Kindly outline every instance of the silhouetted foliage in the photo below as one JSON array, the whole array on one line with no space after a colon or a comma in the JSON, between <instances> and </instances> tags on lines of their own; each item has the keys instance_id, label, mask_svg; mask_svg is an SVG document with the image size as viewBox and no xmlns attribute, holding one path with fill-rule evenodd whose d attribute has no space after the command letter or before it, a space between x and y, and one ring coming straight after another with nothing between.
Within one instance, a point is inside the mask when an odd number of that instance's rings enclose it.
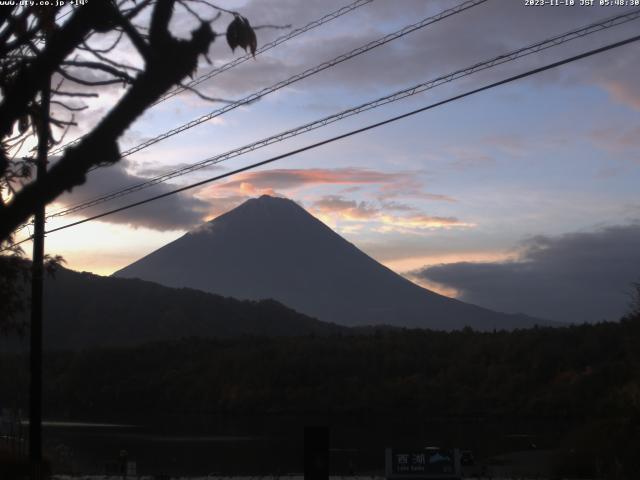
<instances>
[{"instance_id":1,"label":"silhouetted foliage","mask_svg":"<svg viewBox=\"0 0 640 480\"><path fill-rule=\"evenodd\" d=\"M29 277L29 267L27 262L18 255L4 255L0 257L0 298L4 300L0 302L0 334L6 334L10 332L15 332L22 333L25 325L23 319L20 315L25 310L24 285Z\"/></svg>"},{"instance_id":2,"label":"silhouetted foliage","mask_svg":"<svg viewBox=\"0 0 640 480\"><path fill-rule=\"evenodd\" d=\"M154 414L325 414L408 415L418 419L489 418L507 422L514 419L543 420L572 425L558 462L559 471L587 470L637 472L636 448L640 439L640 320L636 312L618 322L488 333L466 330L453 332L377 328L371 329L350 329L330 336L266 337L247 336L233 339L185 339L130 348L117 348L51 353L46 356L45 392L47 416L58 418L107 418ZM9 405L25 402L25 375L16 375L26 364L20 355L0 356L0 389Z\"/></svg>"},{"instance_id":3,"label":"silhouetted foliage","mask_svg":"<svg viewBox=\"0 0 640 480\"><path fill-rule=\"evenodd\" d=\"M10 255L0 255L0 300L0 335L11 334L23 335L27 326L26 315L26 305L29 298L27 284L31 274L31 263L22 258L22 253L19 251ZM53 256L45 255L45 271L51 279L64 262L63 258L57 255Z\"/></svg>"},{"instance_id":4,"label":"silhouetted foliage","mask_svg":"<svg viewBox=\"0 0 640 480\"><path fill-rule=\"evenodd\" d=\"M254 56L257 46L257 42L256 35L247 18L240 15L236 15L233 21L228 26L226 34L227 41L231 49L233 50L237 47L243 48L246 52L248 48Z\"/></svg>"},{"instance_id":5,"label":"silhouetted foliage","mask_svg":"<svg viewBox=\"0 0 640 480\"><path fill-rule=\"evenodd\" d=\"M117 140L135 119L172 87L180 84L183 78L195 72L199 55L206 55L215 36L210 24L216 17L206 20L191 8L189 0L170 0L159 2L146 1L117 1L89 2L73 10L68 18L55 20L60 7L3 6L0 27L1 76L0 135L2 142L0 161L0 185L2 189L2 202L0 206L0 241L5 241L11 233L33 213L38 205L52 201L62 193L84 183L86 174L92 167L112 164L120 159ZM28 182L34 161L30 155L23 156L25 142L30 135L45 129L50 148L60 143L70 126L76 125L76 114L85 109L76 100L96 95L96 89L120 83L127 91L94 128L83 136L80 142L65 150L44 179ZM174 37L169 26L176 6L181 7L194 17L199 25L187 40ZM51 92L54 109L45 126L39 109L41 93L53 81ZM122 47L127 44L133 45L140 59L138 63L122 63ZM207 2L199 2L216 11L221 9ZM225 11L233 17L232 24L239 14ZM242 32L253 31L247 23ZM105 46L106 40L112 40L111 45Z\"/></svg>"},{"instance_id":6,"label":"silhouetted foliage","mask_svg":"<svg viewBox=\"0 0 640 480\"><path fill-rule=\"evenodd\" d=\"M232 17L231 24L243 18L238 45L255 51L255 33L246 19L235 12L222 9L205 0L125 1L104 0L87 2L77 7L57 5L5 5L0 8L0 248L5 248L13 242L13 234L39 207L52 201L61 194L84 183L88 172L94 167L111 165L120 159L118 140L134 120L171 88L180 85L185 76L194 74L201 54L211 63L206 55L216 36L210 24L224 13ZM30 148L30 137L37 137L51 148L62 143L70 128L82 121L81 112L88 108L82 101L98 95L97 91L109 85L122 85L126 91L97 124L77 141L61 152L45 177L33 180L36 148ZM0 330L16 326L12 315L23 310L24 299L19 296L16 279L27 275L20 267L21 250L14 248L0 256L0 291L6 304L0 311ZM176 38L170 28L175 6L184 10L197 24L189 39ZM131 44L139 59L125 62L123 52ZM51 113L47 116L40 107L50 88ZM218 15L206 18L191 7L193 3ZM62 8L72 10L62 15ZM199 92L195 91L201 97L212 100Z\"/></svg>"},{"instance_id":7,"label":"silhouetted foliage","mask_svg":"<svg viewBox=\"0 0 640 480\"><path fill-rule=\"evenodd\" d=\"M245 337L238 339L189 339L130 348L107 349L51 354L48 359L49 401L50 413L69 410L97 414L110 411L243 412L367 411L390 412L398 410L419 411L428 416L525 416L555 418L575 418L637 416L640 412L640 323L637 318L614 323L491 333L408 330L379 330L373 334L358 334L277 338Z\"/></svg>"},{"instance_id":8,"label":"silhouetted foliage","mask_svg":"<svg viewBox=\"0 0 640 480\"><path fill-rule=\"evenodd\" d=\"M640 318L640 282L634 282L632 286L631 301L630 306L630 310L627 316L628 318L633 319L633 318L638 319Z\"/></svg>"}]
</instances>

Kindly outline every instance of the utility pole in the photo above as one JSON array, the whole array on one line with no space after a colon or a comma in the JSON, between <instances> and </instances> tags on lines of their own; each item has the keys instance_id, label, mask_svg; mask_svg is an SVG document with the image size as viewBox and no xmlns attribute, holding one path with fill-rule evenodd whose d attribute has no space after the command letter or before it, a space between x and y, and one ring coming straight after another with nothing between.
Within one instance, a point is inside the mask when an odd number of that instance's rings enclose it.
<instances>
[{"instance_id":1,"label":"utility pole","mask_svg":"<svg viewBox=\"0 0 640 480\"><path fill-rule=\"evenodd\" d=\"M37 208L34 218L33 252L32 259L30 336L30 392L29 415L29 461L31 469L31 480L42 480L42 353L43 285L44 255L45 211L45 202ZM38 139L37 152L37 173L36 180L41 181L45 177L47 168L49 143L50 83L49 78L41 91L39 118L36 126Z\"/></svg>"}]
</instances>

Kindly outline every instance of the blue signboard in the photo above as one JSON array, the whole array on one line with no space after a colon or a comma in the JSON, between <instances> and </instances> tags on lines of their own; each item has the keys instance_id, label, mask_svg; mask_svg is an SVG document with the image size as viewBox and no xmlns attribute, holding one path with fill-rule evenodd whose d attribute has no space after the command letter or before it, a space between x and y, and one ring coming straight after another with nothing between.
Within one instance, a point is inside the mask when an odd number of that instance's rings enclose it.
<instances>
[{"instance_id":1,"label":"blue signboard","mask_svg":"<svg viewBox=\"0 0 640 480\"><path fill-rule=\"evenodd\" d=\"M459 479L461 475L460 458L459 450L453 449L427 448L421 449L396 449L388 448L386 451L386 477L389 479L431 479L435 480L444 479Z\"/></svg>"}]
</instances>

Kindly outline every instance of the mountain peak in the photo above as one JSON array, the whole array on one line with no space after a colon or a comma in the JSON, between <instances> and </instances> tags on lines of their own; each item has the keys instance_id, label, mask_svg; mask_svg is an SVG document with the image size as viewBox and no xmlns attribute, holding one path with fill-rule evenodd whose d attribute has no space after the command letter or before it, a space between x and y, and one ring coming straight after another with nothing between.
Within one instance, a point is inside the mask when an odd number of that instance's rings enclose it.
<instances>
[{"instance_id":1,"label":"mountain peak","mask_svg":"<svg viewBox=\"0 0 640 480\"><path fill-rule=\"evenodd\" d=\"M264 202L284 200L295 203L291 200L284 197L277 196L266 194L264 194L259 197L250 200L255 200Z\"/></svg>"},{"instance_id":2,"label":"mountain peak","mask_svg":"<svg viewBox=\"0 0 640 480\"><path fill-rule=\"evenodd\" d=\"M199 228L117 272L116 276L151 280L171 287L188 287L243 299L275 299L301 312L319 319L344 325L385 324L399 326L448 329L470 326L477 329L488 329L521 326L534 323L526 319L508 316L441 296L418 286L381 265L344 239L294 201L277 196L264 195L251 199Z\"/></svg>"},{"instance_id":3,"label":"mountain peak","mask_svg":"<svg viewBox=\"0 0 640 480\"><path fill-rule=\"evenodd\" d=\"M264 228L267 223L273 223L280 224L303 221L303 219L313 222L319 222L302 207L294 201L284 197L265 195L249 199L235 208L222 215L219 216L209 222L208 225L233 225L252 226L260 228Z\"/></svg>"},{"instance_id":4,"label":"mountain peak","mask_svg":"<svg viewBox=\"0 0 640 480\"><path fill-rule=\"evenodd\" d=\"M248 199L247 201L240 205L240 207L247 205L258 205L274 207L278 206L282 206L286 205L293 206L300 208L298 204L294 201L285 197L264 194L260 196Z\"/></svg>"}]
</instances>

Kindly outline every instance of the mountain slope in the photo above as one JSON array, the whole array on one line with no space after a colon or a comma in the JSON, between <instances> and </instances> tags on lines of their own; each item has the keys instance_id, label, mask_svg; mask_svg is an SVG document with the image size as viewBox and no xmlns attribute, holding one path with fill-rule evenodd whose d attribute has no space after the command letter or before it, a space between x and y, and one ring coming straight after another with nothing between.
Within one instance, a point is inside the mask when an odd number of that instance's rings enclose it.
<instances>
[{"instance_id":1,"label":"mountain slope","mask_svg":"<svg viewBox=\"0 0 640 480\"><path fill-rule=\"evenodd\" d=\"M524 327L543 322L523 315L510 315L499 313L442 296L418 286L393 272L366 255L292 201L286 199L264 196L248 201L231 211L196 229L115 273L117 277L151 280L171 287L188 287L244 299L273 298L296 310L321 320L349 326L379 324L449 330L469 326L481 330Z\"/></svg>"},{"instance_id":2,"label":"mountain slope","mask_svg":"<svg viewBox=\"0 0 640 480\"><path fill-rule=\"evenodd\" d=\"M131 346L152 341L171 340L190 337L204 337L229 338L245 335L276 336L347 333L346 328L321 322L296 312L273 300L256 302L238 300L191 289L173 289L147 281L106 277L60 269L53 278L47 278L45 287L44 310L44 336L46 349L81 349L102 346ZM10 348L15 347L15 342L2 342Z\"/></svg>"}]
</instances>

